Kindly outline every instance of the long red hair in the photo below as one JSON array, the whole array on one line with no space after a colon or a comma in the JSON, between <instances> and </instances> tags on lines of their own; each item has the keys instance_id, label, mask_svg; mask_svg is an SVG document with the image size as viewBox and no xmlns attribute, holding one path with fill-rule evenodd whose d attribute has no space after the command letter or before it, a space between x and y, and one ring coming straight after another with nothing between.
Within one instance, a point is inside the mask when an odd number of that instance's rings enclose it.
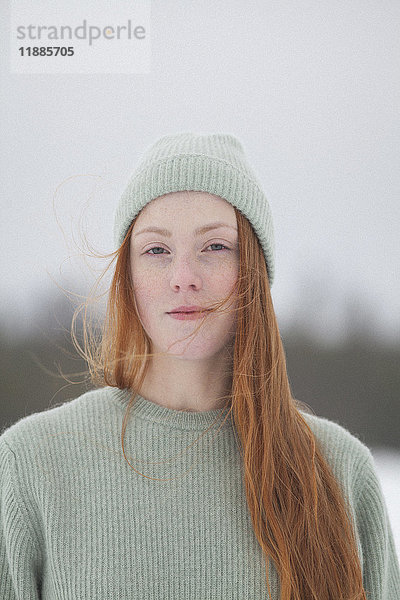
<instances>
[{"instance_id":1,"label":"long red hair","mask_svg":"<svg viewBox=\"0 0 400 600\"><path fill-rule=\"evenodd\" d=\"M268 557L273 560L279 574L282 600L366 600L352 518L347 501L300 410L308 412L308 406L292 397L287 372L285 354L271 297L266 263L259 241L249 221L235 208L238 230L240 258L237 285L237 326L233 354L232 387L230 396L226 397L238 436L244 468L247 503L255 534L266 558L266 574L269 598ZM120 248L113 254L116 264L108 296L107 307L100 337L96 338L86 320L87 302L83 324L84 350L80 347L74 332L75 312L72 324L72 337L77 350L87 360L91 381L96 387L106 385L133 390L122 425L121 442L125 458L124 439L129 411L146 375L151 343L139 320L130 274L130 238L134 219ZM218 311L229 298L212 308Z\"/></svg>"}]
</instances>

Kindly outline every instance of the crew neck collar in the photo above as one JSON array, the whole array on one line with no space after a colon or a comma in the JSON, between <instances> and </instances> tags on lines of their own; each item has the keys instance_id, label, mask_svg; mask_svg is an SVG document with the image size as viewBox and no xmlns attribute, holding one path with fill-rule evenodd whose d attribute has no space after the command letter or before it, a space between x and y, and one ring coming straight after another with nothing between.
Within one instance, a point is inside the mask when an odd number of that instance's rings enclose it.
<instances>
[{"instance_id":1,"label":"crew neck collar","mask_svg":"<svg viewBox=\"0 0 400 600\"><path fill-rule=\"evenodd\" d=\"M136 397L130 410L130 414L148 421L166 426L172 428L188 430L203 430L212 425L216 428L227 429L232 427L232 415L226 416L229 409L223 408L197 412L179 410L166 407L153 402L136 393ZM131 389L122 389L114 387L109 387L110 393L113 399L126 408L133 393ZM226 419L222 427L221 424Z\"/></svg>"}]
</instances>

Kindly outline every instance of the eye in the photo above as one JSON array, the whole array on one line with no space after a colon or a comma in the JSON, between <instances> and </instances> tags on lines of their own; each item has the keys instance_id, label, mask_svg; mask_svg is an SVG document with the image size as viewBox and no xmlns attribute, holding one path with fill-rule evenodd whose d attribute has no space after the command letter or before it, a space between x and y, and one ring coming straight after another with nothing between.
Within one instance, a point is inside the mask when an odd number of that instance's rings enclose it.
<instances>
[{"instance_id":1,"label":"eye","mask_svg":"<svg viewBox=\"0 0 400 600\"><path fill-rule=\"evenodd\" d=\"M222 246L220 247L227 249L225 250L229 250L229 248L224 245L220 243L215 243L211 244L207 247L216 246Z\"/></svg>"},{"instance_id":2,"label":"eye","mask_svg":"<svg viewBox=\"0 0 400 600\"><path fill-rule=\"evenodd\" d=\"M154 247L153 247L146 251L145 254L160 255L164 253L162 252L158 252L154 253L150 251L156 250L160 250L164 251L165 249L161 247L156 247L158 246ZM230 249L223 244L219 243L212 243L214 244L210 244L207 248L209 248L212 246L219 246L227 250L229 250Z\"/></svg>"},{"instance_id":3,"label":"eye","mask_svg":"<svg viewBox=\"0 0 400 600\"><path fill-rule=\"evenodd\" d=\"M145 254L149 254L151 250L165 250L164 248L160 247L154 247L150 248L147 252L146 250ZM156 255L158 254L162 254L160 253L156 253Z\"/></svg>"}]
</instances>

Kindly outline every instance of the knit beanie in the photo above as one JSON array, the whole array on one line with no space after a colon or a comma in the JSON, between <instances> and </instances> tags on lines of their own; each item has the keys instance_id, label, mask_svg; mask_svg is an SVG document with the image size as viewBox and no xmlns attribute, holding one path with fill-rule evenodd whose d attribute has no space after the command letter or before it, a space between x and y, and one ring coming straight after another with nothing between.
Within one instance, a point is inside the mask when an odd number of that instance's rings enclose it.
<instances>
[{"instance_id":1,"label":"knit beanie","mask_svg":"<svg viewBox=\"0 0 400 600\"><path fill-rule=\"evenodd\" d=\"M242 144L234 135L226 133L203 135L190 132L164 135L146 149L138 165L121 197L115 213L114 230L114 243L119 249L133 220L145 205L153 199L168 193L188 190L208 192L224 199L239 210L248 219L260 241L266 263L270 287L274 278L274 236L271 209L261 186L247 161Z\"/></svg>"}]
</instances>

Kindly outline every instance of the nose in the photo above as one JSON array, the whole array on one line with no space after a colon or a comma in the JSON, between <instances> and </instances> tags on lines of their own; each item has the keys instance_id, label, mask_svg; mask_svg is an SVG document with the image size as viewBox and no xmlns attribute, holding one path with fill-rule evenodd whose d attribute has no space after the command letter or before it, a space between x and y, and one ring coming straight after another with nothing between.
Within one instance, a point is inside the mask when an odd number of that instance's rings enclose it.
<instances>
[{"instance_id":1,"label":"nose","mask_svg":"<svg viewBox=\"0 0 400 600\"><path fill-rule=\"evenodd\" d=\"M200 289L202 285L202 279L198 272L198 269L194 260L190 261L187 257L184 257L175 259L171 265L170 285L173 290L182 289L182 290L191 289Z\"/></svg>"}]
</instances>

